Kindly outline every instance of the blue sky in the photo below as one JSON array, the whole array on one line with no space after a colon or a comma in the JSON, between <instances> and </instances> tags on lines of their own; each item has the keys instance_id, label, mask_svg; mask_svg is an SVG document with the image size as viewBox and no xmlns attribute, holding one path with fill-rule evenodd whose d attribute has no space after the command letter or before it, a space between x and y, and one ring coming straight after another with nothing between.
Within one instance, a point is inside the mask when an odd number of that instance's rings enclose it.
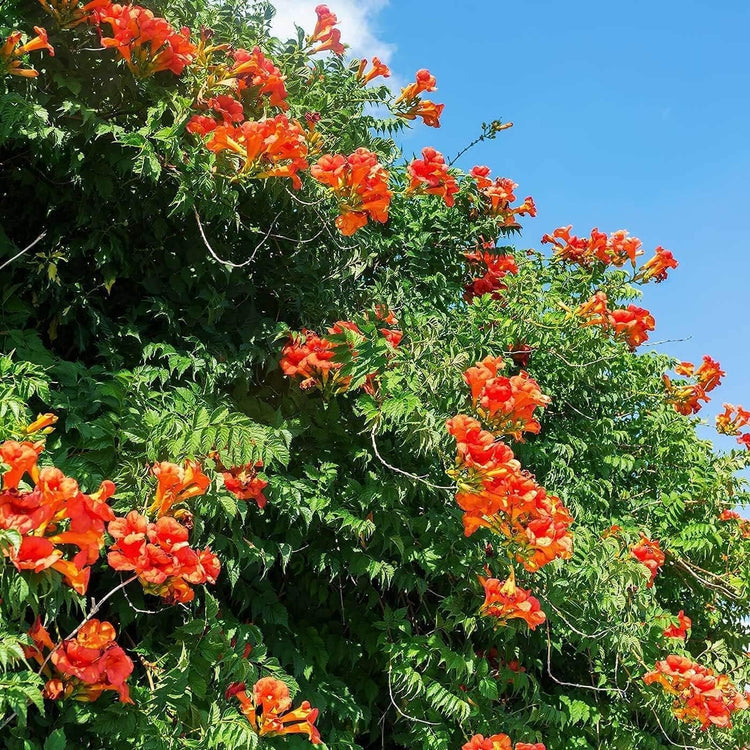
<instances>
[{"instance_id":1,"label":"blue sky","mask_svg":"<svg viewBox=\"0 0 750 750\"><path fill-rule=\"evenodd\" d=\"M512 3L496 0L328 0L354 57L379 55L389 63L399 84L410 82L416 70L425 66L437 77L438 91L429 97L446 105L440 130L418 126L404 142L408 152L430 144L451 157L479 133L481 122L499 118L516 124L492 142L478 145L458 165L467 169L477 163L491 166L494 174L514 178L520 196L533 195L539 209L537 219L526 219L520 246L538 246L542 234L569 223L579 235L595 227L608 232L623 228L642 239L647 258L658 244L672 251L681 264L665 283L647 286L642 304L653 312L658 325L650 340L690 339L662 344L660 350L698 363L704 353L719 359L728 376L700 415L712 420L725 401L750 407L750 323L746 310L750 265L746 225L750 214L750 68L746 53L750 13L748 0L722 0L710 4L693 0L631 0L619 3L583 0ZM316 0L277 0L279 31L292 31L292 20L311 29ZM734 447L735 441L704 432L724 448Z\"/></svg>"}]
</instances>

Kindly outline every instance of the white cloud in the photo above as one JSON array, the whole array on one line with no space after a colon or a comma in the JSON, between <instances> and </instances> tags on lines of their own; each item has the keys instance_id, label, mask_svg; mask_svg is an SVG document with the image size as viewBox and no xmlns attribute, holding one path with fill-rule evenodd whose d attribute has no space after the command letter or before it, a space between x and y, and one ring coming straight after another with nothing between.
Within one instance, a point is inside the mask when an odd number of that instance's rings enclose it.
<instances>
[{"instance_id":1,"label":"white cloud","mask_svg":"<svg viewBox=\"0 0 750 750\"><path fill-rule=\"evenodd\" d=\"M365 57L370 59L375 55L388 64L396 47L378 38L375 20L379 12L388 4L389 0L331 0L327 5L338 17L342 34L341 41L349 46L348 54L354 57ZM272 26L273 34L283 39L296 36L294 24L303 27L307 33L312 33L316 20L315 7L320 4L319 0L272 0L276 13Z\"/></svg>"}]
</instances>

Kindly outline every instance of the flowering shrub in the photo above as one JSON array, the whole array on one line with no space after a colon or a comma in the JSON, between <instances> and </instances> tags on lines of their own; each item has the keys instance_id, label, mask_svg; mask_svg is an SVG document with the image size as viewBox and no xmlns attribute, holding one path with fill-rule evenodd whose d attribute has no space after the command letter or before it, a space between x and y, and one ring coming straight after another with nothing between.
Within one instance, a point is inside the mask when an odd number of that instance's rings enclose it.
<instances>
[{"instance_id":1,"label":"flowering shrub","mask_svg":"<svg viewBox=\"0 0 750 750\"><path fill-rule=\"evenodd\" d=\"M289 41L273 37L268 4L165 0L140 5L99 0L9 1L0 25L0 156L4 178L0 220L0 731L9 750L285 747L535 750L748 747L750 741L747 709L750 530L741 471L750 463L750 419L743 408L725 405L716 428L739 441L724 453L696 433L697 416L727 376L710 356L696 367L643 347L658 324L641 301L680 268L662 246L647 256L638 239L624 230L576 237L571 227L535 227L536 207L511 178L419 142L406 154L405 128L438 127L445 106L431 101L437 79L425 68L400 93L390 91L385 62L351 59L333 7L319 5ZM485 123L478 140L506 139L511 123ZM510 246L523 221L527 251Z\"/></svg>"}]
</instances>

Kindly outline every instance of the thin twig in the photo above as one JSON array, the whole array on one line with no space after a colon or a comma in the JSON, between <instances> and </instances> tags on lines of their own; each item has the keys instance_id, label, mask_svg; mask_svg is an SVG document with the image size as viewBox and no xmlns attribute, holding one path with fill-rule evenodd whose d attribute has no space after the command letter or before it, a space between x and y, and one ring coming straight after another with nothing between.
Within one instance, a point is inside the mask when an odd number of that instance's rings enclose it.
<instances>
[{"instance_id":1,"label":"thin twig","mask_svg":"<svg viewBox=\"0 0 750 750\"><path fill-rule=\"evenodd\" d=\"M725 586L706 579L698 575L693 567L683 559L677 558L673 558L675 565L691 575L704 586L723 594L728 598L737 601L741 597L734 591L725 587ZM707 571L701 571L720 580L720 577Z\"/></svg>"},{"instance_id":2,"label":"thin twig","mask_svg":"<svg viewBox=\"0 0 750 750\"><path fill-rule=\"evenodd\" d=\"M423 476L419 476L403 470L390 464L382 458L377 446L375 434L375 427L372 428L371 435L373 448L376 456L384 466L395 472L422 483L434 489L447 490L455 490L455 486L444 486L434 484L426 480Z\"/></svg>"},{"instance_id":3,"label":"thin twig","mask_svg":"<svg viewBox=\"0 0 750 750\"><path fill-rule=\"evenodd\" d=\"M48 230L44 230L35 240L15 255L1 265L0 266L0 270L2 270L11 263L31 249L40 241L46 236Z\"/></svg>"},{"instance_id":4,"label":"thin twig","mask_svg":"<svg viewBox=\"0 0 750 750\"><path fill-rule=\"evenodd\" d=\"M68 636L57 643L49 653L38 670L38 674L40 674L53 654L57 651L64 642L73 638L87 622L91 620L100 610L103 604L116 593L138 578L137 574L122 582L97 602L92 601L93 605L89 613L83 620Z\"/></svg>"},{"instance_id":5,"label":"thin twig","mask_svg":"<svg viewBox=\"0 0 750 750\"><path fill-rule=\"evenodd\" d=\"M206 247L214 259L218 262L226 266L233 268L241 268L246 266L253 261L258 250L268 239L271 235L272 230L282 211L277 214L261 240L256 246L248 259L239 264L220 258L216 253L208 240L204 230L196 207L193 206L195 217L201 236Z\"/></svg>"},{"instance_id":6,"label":"thin twig","mask_svg":"<svg viewBox=\"0 0 750 750\"><path fill-rule=\"evenodd\" d=\"M148 610L139 608L134 605L127 594L126 590L123 590L123 593L126 599L132 610L138 613L143 614L157 614L164 610Z\"/></svg>"},{"instance_id":7,"label":"thin twig","mask_svg":"<svg viewBox=\"0 0 750 750\"><path fill-rule=\"evenodd\" d=\"M406 714L399 708L395 701L392 690L391 676L392 668L389 664L388 677L388 686L391 703L399 714L406 719L431 726L438 726L439 723L432 722L414 717Z\"/></svg>"},{"instance_id":8,"label":"thin twig","mask_svg":"<svg viewBox=\"0 0 750 750\"><path fill-rule=\"evenodd\" d=\"M665 739L674 747L682 748L684 750L702 750L696 746L688 745L684 745L674 742L666 732L662 725L656 712L653 707L650 707Z\"/></svg>"},{"instance_id":9,"label":"thin twig","mask_svg":"<svg viewBox=\"0 0 750 750\"><path fill-rule=\"evenodd\" d=\"M623 691L617 687L599 687L576 683L572 683L559 680L551 673L551 646L549 620L546 624L547 636L547 672L549 676L553 681L562 686L573 687L584 689L597 692L614 692L622 696L626 695Z\"/></svg>"},{"instance_id":10,"label":"thin twig","mask_svg":"<svg viewBox=\"0 0 750 750\"><path fill-rule=\"evenodd\" d=\"M578 630L573 626L570 623L561 612L561 611L554 606L548 599L541 594L537 594L545 603L545 604L552 608L563 621L572 631L581 636L590 639L595 639L609 632L616 630L616 627L602 629L592 634L588 634Z\"/></svg>"},{"instance_id":11,"label":"thin twig","mask_svg":"<svg viewBox=\"0 0 750 750\"><path fill-rule=\"evenodd\" d=\"M684 342L692 339L692 335L687 337L672 339L666 339L642 344L643 347L654 347L665 343Z\"/></svg>"}]
</instances>

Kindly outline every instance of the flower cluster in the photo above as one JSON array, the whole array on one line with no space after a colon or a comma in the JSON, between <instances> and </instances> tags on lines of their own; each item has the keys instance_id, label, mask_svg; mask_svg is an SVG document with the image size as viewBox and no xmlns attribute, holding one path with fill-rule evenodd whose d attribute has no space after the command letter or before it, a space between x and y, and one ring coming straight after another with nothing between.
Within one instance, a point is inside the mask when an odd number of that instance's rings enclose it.
<instances>
[{"instance_id":1,"label":"flower cluster","mask_svg":"<svg viewBox=\"0 0 750 750\"><path fill-rule=\"evenodd\" d=\"M313 745L322 744L319 732L315 725L319 710L312 708L308 701L303 701L298 708L291 710L292 702L289 690L285 683L273 677L265 677L256 682L249 696L246 691L246 685L242 683L235 683L228 688L225 694L227 699L235 696L240 704L240 710L247 719L255 732L260 736L277 736L295 734L305 735Z\"/></svg>"},{"instance_id":2,"label":"flower cluster","mask_svg":"<svg viewBox=\"0 0 750 750\"><path fill-rule=\"evenodd\" d=\"M256 46L250 51L241 48L233 49L225 44L208 44L212 35L205 29L202 33L197 56L198 64L205 74L205 80L201 88L199 97L194 106L199 110L208 112L210 116L198 115L191 118L186 129L193 134L205 135L219 124L239 123L245 120L245 107L250 108L255 120L263 116L266 104L285 112L288 108L285 77L279 68ZM220 59L214 60L218 54Z\"/></svg>"},{"instance_id":3,"label":"flower cluster","mask_svg":"<svg viewBox=\"0 0 750 750\"><path fill-rule=\"evenodd\" d=\"M739 512L729 509L723 509L719 515L718 519L723 522L738 520L741 518Z\"/></svg>"},{"instance_id":4,"label":"flower cluster","mask_svg":"<svg viewBox=\"0 0 750 750\"><path fill-rule=\"evenodd\" d=\"M472 535L478 528L485 528L505 538L517 561L530 571L535 571L557 558L568 559L572 554L572 537L569 530L573 518L557 497L548 495L529 473L522 471L509 446L496 441L493 434L481 429L479 422L462 414L448 420L447 427L458 443L456 467L449 473L459 480L459 490L456 496L457 503L464 512L463 521L466 536Z\"/></svg>"},{"instance_id":5,"label":"flower cluster","mask_svg":"<svg viewBox=\"0 0 750 750\"><path fill-rule=\"evenodd\" d=\"M192 132L203 134L210 131L210 136L206 142L206 148L216 154L224 154L237 163L237 168L233 170L233 179L250 178L262 179L272 177L289 177L295 190L301 188L302 182L297 172L306 169L308 148L305 133L301 125L282 113L272 118L244 122L238 125L227 124L211 126L206 122L210 117L192 121Z\"/></svg>"},{"instance_id":6,"label":"flower cluster","mask_svg":"<svg viewBox=\"0 0 750 750\"><path fill-rule=\"evenodd\" d=\"M726 403L724 405L725 412L716 416L716 428L719 433L731 436L737 436L737 441L748 448L750 448L750 433L740 433L740 430L750 424L750 411L745 410L742 406L736 406Z\"/></svg>"},{"instance_id":7,"label":"flower cluster","mask_svg":"<svg viewBox=\"0 0 750 750\"><path fill-rule=\"evenodd\" d=\"M357 357L357 351L346 344L336 344L328 338L320 336L315 332L304 329L298 334L290 334L290 340L283 349L280 365L283 373L291 378L301 378L300 387L304 390L315 388L327 393L340 393L349 389L352 378L343 376L339 373L344 363L334 359L340 346L347 346L353 360ZM375 312L375 317L381 327L377 330L393 350L400 344L403 333L396 328L398 324L394 314L383 307L377 306ZM339 321L327 330L330 336L340 335L346 330L360 336L364 335L354 321ZM367 376L364 387L367 392L373 393L377 373L372 373Z\"/></svg>"},{"instance_id":8,"label":"flower cluster","mask_svg":"<svg viewBox=\"0 0 750 750\"><path fill-rule=\"evenodd\" d=\"M487 358L465 372L464 378L470 387L474 408L496 432L485 431L478 420L461 414L447 420L446 427L457 443L456 465L448 472L458 483L456 502L462 510L465 535L469 536L480 528L486 528L505 539L509 555L532 573L557 558L568 559L572 554L571 515L558 498L547 494L530 473L523 471L511 448L497 438L507 435L520 439L524 431L538 433L540 426L534 415L535 408L544 407L550 402L534 380L524 371L509 378L497 374L503 367L502 358ZM515 617L525 620L533 628L545 619L538 602L528 591L516 588L513 570L504 584L494 578L480 579L485 587L485 602L480 612L503 622Z\"/></svg>"},{"instance_id":9,"label":"flower cluster","mask_svg":"<svg viewBox=\"0 0 750 750\"><path fill-rule=\"evenodd\" d=\"M89 619L78 630L75 637L66 639L55 645L52 641L48 632L38 619L28 633L34 645L24 649L26 659L33 659L39 663L47 680L43 692L44 697L55 700L71 697L77 700L89 702L96 701L104 691L116 691L121 702L132 703L126 682L133 670L133 662L115 641L116 633L114 627L108 622L101 622L96 619Z\"/></svg>"},{"instance_id":10,"label":"flower cluster","mask_svg":"<svg viewBox=\"0 0 750 750\"><path fill-rule=\"evenodd\" d=\"M234 66L229 71L230 80L236 80L235 88L238 93L248 90L256 100L264 96L268 97L268 105L284 110L288 110L287 93L285 82L285 77L275 64L263 54L257 45L251 52L241 48L233 51L232 56L235 62Z\"/></svg>"},{"instance_id":11,"label":"flower cluster","mask_svg":"<svg viewBox=\"0 0 750 750\"><path fill-rule=\"evenodd\" d=\"M729 509L723 509L718 516L718 520L723 522L736 521L738 530L741 536L746 539L750 539L750 519L743 519L739 512Z\"/></svg>"},{"instance_id":12,"label":"flower cluster","mask_svg":"<svg viewBox=\"0 0 750 750\"><path fill-rule=\"evenodd\" d=\"M484 202L484 210L488 215L499 218L501 226L512 228L520 227L516 217L525 215L536 216L536 207L531 196L526 197L522 204L516 207L510 206L517 199L513 191L519 186L508 178L502 178L490 179L490 168L486 166L475 166L470 171L470 175L475 180L480 194Z\"/></svg>"},{"instance_id":13,"label":"flower cluster","mask_svg":"<svg viewBox=\"0 0 750 750\"><path fill-rule=\"evenodd\" d=\"M48 41L46 29L35 26L34 30L37 36L28 40L25 44L21 44L22 31L12 31L0 48L0 74L12 75L29 78L38 76L38 71L32 68L24 67L23 56L33 51L46 50L53 57L55 53L54 49Z\"/></svg>"},{"instance_id":14,"label":"flower cluster","mask_svg":"<svg viewBox=\"0 0 750 750\"><path fill-rule=\"evenodd\" d=\"M655 320L648 310L631 304L627 308L609 309L607 296L604 292L598 291L590 299L578 307L575 314L584 321L582 325L587 326L598 325L606 331L611 331L614 337L625 341L632 350L648 340L648 332L653 331L655 327Z\"/></svg>"},{"instance_id":15,"label":"flower cluster","mask_svg":"<svg viewBox=\"0 0 750 750\"><path fill-rule=\"evenodd\" d=\"M631 555L649 570L650 579L646 587L651 588L653 584L660 567L664 564L666 558L664 553L661 549L658 540L650 540L642 535L640 540L631 550Z\"/></svg>"},{"instance_id":16,"label":"flower cluster","mask_svg":"<svg viewBox=\"0 0 750 750\"><path fill-rule=\"evenodd\" d=\"M546 750L546 746L542 743L516 743L514 747L511 740L506 734L497 734L485 738L482 734L478 734L471 737L469 741L462 746L462 750Z\"/></svg>"},{"instance_id":17,"label":"flower cluster","mask_svg":"<svg viewBox=\"0 0 750 750\"><path fill-rule=\"evenodd\" d=\"M655 664L655 669L644 676L646 684L659 683L668 694L674 695L673 712L678 719L688 723L698 722L704 730L712 725L724 728L731 728L731 713L748 708L748 700L739 692L726 675L716 675L713 670L692 661L688 658L673 654Z\"/></svg>"},{"instance_id":18,"label":"flower cluster","mask_svg":"<svg viewBox=\"0 0 750 750\"><path fill-rule=\"evenodd\" d=\"M384 223L388 220L388 214L392 193L388 187L388 172L379 164L377 155L366 148L358 148L350 156L325 154L311 167L310 174L314 179L330 188L339 202L340 215L336 219L336 225L343 235L349 236L368 223L368 219Z\"/></svg>"},{"instance_id":19,"label":"flower cluster","mask_svg":"<svg viewBox=\"0 0 750 750\"><path fill-rule=\"evenodd\" d=\"M718 362L707 355L703 357L702 363L697 369L691 362L682 362L674 369L677 374L693 379L692 383L688 380L674 381L664 373L663 379L667 393L667 399L681 415L688 415L697 413L702 407L701 401L706 402L711 401L707 394L720 385L721 379L725 374Z\"/></svg>"},{"instance_id":20,"label":"flower cluster","mask_svg":"<svg viewBox=\"0 0 750 750\"><path fill-rule=\"evenodd\" d=\"M108 552L108 563L114 569L120 571L134 571L147 593L158 595L170 602L190 602L194 597L194 591L190 586L215 582L220 571L219 559L207 548L201 551L190 548L188 541L188 530L172 517L164 516L153 523L136 511L132 511L124 518L117 518L109 523L108 530L114 541Z\"/></svg>"},{"instance_id":21,"label":"flower cluster","mask_svg":"<svg viewBox=\"0 0 750 750\"><path fill-rule=\"evenodd\" d=\"M676 638L684 641L687 637L687 633L692 627L692 623L691 619L685 615L683 610L680 610L677 616L678 622L667 627L663 632L663 636L669 638Z\"/></svg>"},{"instance_id":22,"label":"flower cluster","mask_svg":"<svg viewBox=\"0 0 750 750\"><path fill-rule=\"evenodd\" d=\"M422 149L422 159L415 159L408 165L407 172L410 180L406 193L428 194L441 196L447 206L452 207L455 202L454 196L459 190L456 180L450 173L444 157L441 153L430 147Z\"/></svg>"},{"instance_id":23,"label":"flower cluster","mask_svg":"<svg viewBox=\"0 0 750 750\"><path fill-rule=\"evenodd\" d=\"M472 404L478 415L488 423L496 434L512 436L516 440L522 440L522 432L538 434L542 426L534 416L535 409L549 406L550 398L542 393L537 382L523 370L508 378L497 373L504 368L503 357L488 357L465 371L463 376L471 391Z\"/></svg>"},{"instance_id":24,"label":"flower cluster","mask_svg":"<svg viewBox=\"0 0 750 750\"><path fill-rule=\"evenodd\" d=\"M571 234L572 225L555 229L552 234L545 234L542 238L542 243L551 244L554 249L554 257L563 262L588 267L596 262L621 267L628 261L635 268L637 257L643 254L641 241L637 238L630 236L626 230L618 230L608 235L594 227L589 237L580 238ZM656 251L656 256L646 264L640 272L650 278L655 277L659 280L666 278L666 269L678 265L669 252L660 247Z\"/></svg>"},{"instance_id":25,"label":"flower cluster","mask_svg":"<svg viewBox=\"0 0 750 750\"><path fill-rule=\"evenodd\" d=\"M85 594L90 576L90 567L98 558L104 543L105 523L113 519L115 515L106 502L115 492L115 485L109 481L104 481L98 491L90 495L81 492L75 479L66 476L56 467L38 468L37 461L44 443L6 441L0 445L0 462L10 467L4 472L0 497L0 529L13 529L23 536L17 549L12 547L6 553L18 570L32 570L38 573L44 570L51 569L61 574L65 582L80 594ZM33 483L32 489L23 489L19 486L26 475ZM67 556L69 548L77 548L77 552L70 560Z\"/></svg>"},{"instance_id":26,"label":"flower cluster","mask_svg":"<svg viewBox=\"0 0 750 750\"><path fill-rule=\"evenodd\" d=\"M263 492L268 482L258 476L258 470L263 468L263 462L259 461L239 466L225 467L220 460L218 452L213 451L210 456L214 461L217 469L222 473L225 488L237 498L243 500L254 500L260 509L265 507L267 500Z\"/></svg>"},{"instance_id":27,"label":"flower cluster","mask_svg":"<svg viewBox=\"0 0 750 750\"><path fill-rule=\"evenodd\" d=\"M672 253L659 245L655 250L655 255L640 268L634 279L647 282L653 279L658 283L666 280L668 270L677 268L679 264L675 259Z\"/></svg>"},{"instance_id":28,"label":"flower cluster","mask_svg":"<svg viewBox=\"0 0 750 750\"><path fill-rule=\"evenodd\" d=\"M420 69L416 74L416 81L404 87L394 103L395 109L393 114L407 120L413 120L419 117L423 120L424 124L431 127L440 127L440 120L445 104L437 104L421 97L422 93L436 91L436 79L427 69Z\"/></svg>"},{"instance_id":29,"label":"flower cluster","mask_svg":"<svg viewBox=\"0 0 750 750\"><path fill-rule=\"evenodd\" d=\"M494 618L498 624L505 624L508 620L516 618L525 620L531 631L546 620L546 615L541 609L539 601L531 595L530 591L517 587L514 574L511 568L510 575L506 581L501 581L495 578L479 578L484 588L485 599L479 610L482 615Z\"/></svg>"},{"instance_id":30,"label":"flower cluster","mask_svg":"<svg viewBox=\"0 0 750 750\"><path fill-rule=\"evenodd\" d=\"M480 271L483 275L473 278L465 287L463 297L466 302L471 302L475 297L479 297L489 293L492 299L497 301L502 299L502 293L507 287L503 280L508 274L518 274L518 268L515 259L512 255L491 252L494 248L493 243L484 243L481 250L477 250L465 253L464 256L472 268Z\"/></svg>"},{"instance_id":31,"label":"flower cluster","mask_svg":"<svg viewBox=\"0 0 750 750\"><path fill-rule=\"evenodd\" d=\"M135 4L124 4L108 3L94 8L92 17L99 26L108 25L111 30L111 37L101 31L101 43L103 47L116 49L131 71L138 78L150 77L158 72L168 70L179 76L194 60L197 47L190 42L190 31L186 26L177 31L165 18L156 16L151 10Z\"/></svg>"},{"instance_id":32,"label":"flower cluster","mask_svg":"<svg viewBox=\"0 0 750 750\"><path fill-rule=\"evenodd\" d=\"M335 27L338 23L337 16L328 9L327 5L318 5L315 9L317 17L317 22L312 34L307 39L308 43L316 45L311 49L311 54L315 54L321 52L330 50L338 55L343 55L345 51L344 45L340 42L341 36L341 31Z\"/></svg>"}]
</instances>

